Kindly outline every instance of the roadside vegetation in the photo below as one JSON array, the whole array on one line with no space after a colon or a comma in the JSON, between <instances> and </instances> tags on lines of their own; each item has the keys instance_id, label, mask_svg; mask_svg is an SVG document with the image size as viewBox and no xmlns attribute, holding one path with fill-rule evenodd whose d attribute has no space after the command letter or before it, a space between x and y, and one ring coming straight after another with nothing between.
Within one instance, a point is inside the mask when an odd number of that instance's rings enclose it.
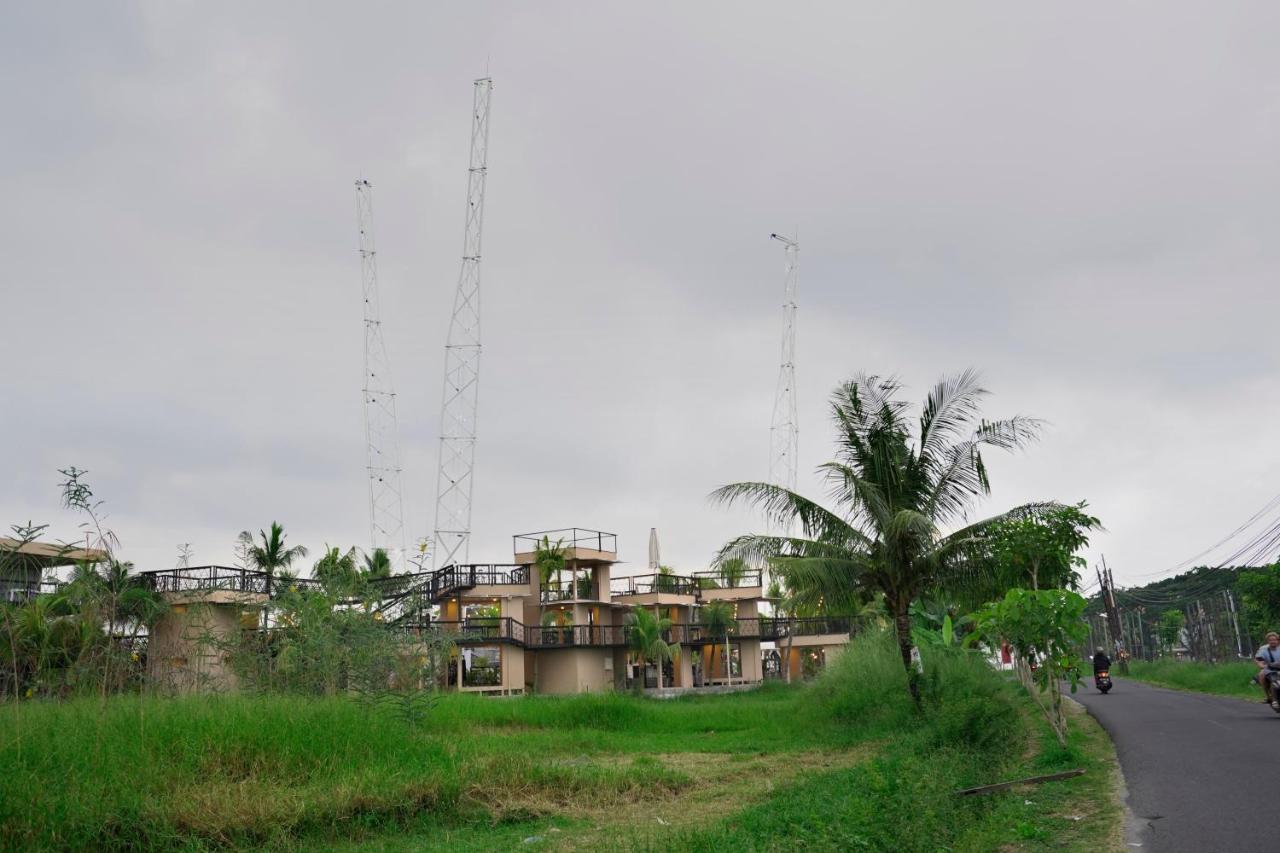
<instances>
[{"instance_id":1,"label":"roadside vegetation","mask_svg":"<svg viewBox=\"0 0 1280 853\"><path fill-rule=\"evenodd\" d=\"M1257 666L1251 661L1239 661L1214 664L1185 661L1164 660L1151 662L1130 661L1128 677L1158 686L1261 701L1264 692L1252 679L1258 672Z\"/></svg>"},{"instance_id":2,"label":"roadside vegetation","mask_svg":"<svg viewBox=\"0 0 1280 853\"><path fill-rule=\"evenodd\" d=\"M6 702L0 715L0 847L192 849L255 846L296 849L363 844L387 849L536 847L873 850L1108 849L1114 840L1111 800L1107 741L1061 699L1059 684L1079 669L1085 601L1077 592L1079 551L1100 523L1076 506L1046 500L972 521L977 501L991 492L983 449L1016 450L1036 438L1033 419L986 420L977 375L967 371L933 386L915 422L895 380L861 376L838 387L832 398L837 454L826 466L830 507L773 484L737 482L716 492L716 500L754 504L783 536L743 535L724 545L714 563L724 579L767 570L781 612L849 619L856 637L821 675L804 685L769 685L743 696L687 696L667 702L627 695L486 699L440 691L454 643L432 625L432 608L391 575L387 555L326 546L306 579L293 574L306 549L289 543L280 524L236 540L241 560L264 586L264 602L231 635L200 637L237 674L238 694L218 695L226 683L209 678L169 685L147 674L136 649L163 610L164 599L123 566L116 586L158 606L121 612L81 607L64 586L0 610ZM50 655L24 620L45 605L59 607L47 624L79 627L103 653L82 667L65 654ZM681 652L663 636L670 622L638 610L626 626L633 655L660 663ZM957 789L1080 767L1086 776L1036 788L961 798ZM708 635L729 645L735 613L721 602L697 611ZM544 539L534 562L543 583L564 584L563 549ZM63 496L99 527L82 473L73 468ZM1001 649L1013 655L1017 680L998 673L987 661ZM133 664L124 680L120 669L91 662L124 654ZM115 536L98 533L112 568ZM100 566L76 568L109 579Z\"/></svg>"},{"instance_id":3,"label":"roadside vegetation","mask_svg":"<svg viewBox=\"0 0 1280 853\"><path fill-rule=\"evenodd\" d=\"M880 631L858 638L821 678L806 686L774 686L747 694L656 701L624 695L537 697L498 701L463 695L442 696L424 725L413 725L388 707L368 708L353 697L207 696L182 698L126 697L6 705L0 714L0 846L5 848L194 849L257 845L288 849L367 844L376 849L489 849L527 842L530 847L632 849L874 849L925 850L1049 849L1067 831L1080 835L1078 849L1106 849L1114 818L1095 802L1109 771L1079 726L1065 749L1032 713L1020 689L969 652L939 649L928 654L919 710L901 687L901 666L891 637ZM960 788L1077 766L1088 767L1086 777L982 797L957 797ZM1068 819L1088 810L1087 823ZM1048 797L1049 807L1024 805Z\"/></svg>"}]
</instances>

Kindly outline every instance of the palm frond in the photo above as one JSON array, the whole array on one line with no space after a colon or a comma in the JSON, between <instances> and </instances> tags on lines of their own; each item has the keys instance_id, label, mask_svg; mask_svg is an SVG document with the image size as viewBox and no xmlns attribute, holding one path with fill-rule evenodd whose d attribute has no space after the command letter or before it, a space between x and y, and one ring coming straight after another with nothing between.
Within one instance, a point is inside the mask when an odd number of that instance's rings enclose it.
<instances>
[{"instance_id":1,"label":"palm frond","mask_svg":"<svg viewBox=\"0 0 1280 853\"><path fill-rule=\"evenodd\" d=\"M761 510L767 521L773 526L784 528L797 521L807 537L814 539L830 539L857 538L863 536L840 516L815 502L781 486L760 482L740 482L721 487L710 494L709 499L714 503L725 506L731 506L740 503L752 504Z\"/></svg>"}]
</instances>

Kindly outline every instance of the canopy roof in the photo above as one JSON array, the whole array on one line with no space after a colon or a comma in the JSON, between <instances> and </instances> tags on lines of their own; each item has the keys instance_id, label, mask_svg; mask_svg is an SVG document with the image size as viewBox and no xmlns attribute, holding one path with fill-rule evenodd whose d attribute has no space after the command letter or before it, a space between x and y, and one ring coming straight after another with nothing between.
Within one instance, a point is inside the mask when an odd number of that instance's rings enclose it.
<instances>
[{"instance_id":1,"label":"canopy roof","mask_svg":"<svg viewBox=\"0 0 1280 853\"><path fill-rule=\"evenodd\" d=\"M34 541L24 543L19 540L0 536L0 567L15 561L24 568L34 568L45 569L70 565L80 562L104 562L109 558L105 550L70 546L57 543Z\"/></svg>"}]
</instances>

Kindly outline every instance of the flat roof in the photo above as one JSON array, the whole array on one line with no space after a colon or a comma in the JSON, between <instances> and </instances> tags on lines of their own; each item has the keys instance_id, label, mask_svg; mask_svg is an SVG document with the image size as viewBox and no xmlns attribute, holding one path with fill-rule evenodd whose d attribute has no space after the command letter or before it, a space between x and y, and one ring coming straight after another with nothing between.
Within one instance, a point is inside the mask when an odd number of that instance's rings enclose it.
<instances>
[{"instance_id":1,"label":"flat roof","mask_svg":"<svg viewBox=\"0 0 1280 853\"><path fill-rule=\"evenodd\" d=\"M108 554L105 550L93 549L40 541L23 542L19 540L0 536L0 556L11 554L19 555L19 562L27 566L46 568L71 565L80 562L105 562L108 558Z\"/></svg>"}]
</instances>

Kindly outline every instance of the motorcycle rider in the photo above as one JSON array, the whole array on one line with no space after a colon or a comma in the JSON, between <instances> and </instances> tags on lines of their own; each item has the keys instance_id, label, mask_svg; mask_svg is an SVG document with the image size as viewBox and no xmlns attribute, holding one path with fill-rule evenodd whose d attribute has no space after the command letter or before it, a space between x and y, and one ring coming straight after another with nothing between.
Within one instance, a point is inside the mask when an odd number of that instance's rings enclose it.
<instances>
[{"instance_id":1,"label":"motorcycle rider","mask_svg":"<svg viewBox=\"0 0 1280 853\"><path fill-rule=\"evenodd\" d=\"M1109 671L1111 665L1111 661L1102 647L1098 647L1093 658L1093 667L1095 678L1100 671Z\"/></svg>"},{"instance_id":2,"label":"motorcycle rider","mask_svg":"<svg viewBox=\"0 0 1280 853\"><path fill-rule=\"evenodd\" d=\"M1273 631L1266 634L1266 644L1260 647L1255 655L1255 663L1259 666L1259 671L1255 677L1264 688L1268 701L1274 709L1280 710L1280 698L1273 695L1270 683L1267 677L1268 671L1280 671L1280 634Z\"/></svg>"}]
</instances>

